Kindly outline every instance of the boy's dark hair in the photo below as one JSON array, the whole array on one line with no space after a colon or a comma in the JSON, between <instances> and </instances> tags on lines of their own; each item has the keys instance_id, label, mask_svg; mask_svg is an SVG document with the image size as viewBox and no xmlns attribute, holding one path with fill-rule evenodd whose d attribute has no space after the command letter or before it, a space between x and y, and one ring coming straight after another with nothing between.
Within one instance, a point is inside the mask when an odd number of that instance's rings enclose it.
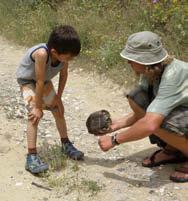
<instances>
[{"instance_id":1,"label":"boy's dark hair","mask_svg":"<svg viewBox=\"0 0 188 201\"><path fill-rule=\"evenodd\" d=\"M74 56L77 56L80 52L81 46L80 39L77 32L76 31L73 27L68 25L63 25L65 26L60 25L60 26L55 27L50 36L47 44L49 51L53 48L54 49L60 54L70 54Z\"/></svg>"}]
</instances>

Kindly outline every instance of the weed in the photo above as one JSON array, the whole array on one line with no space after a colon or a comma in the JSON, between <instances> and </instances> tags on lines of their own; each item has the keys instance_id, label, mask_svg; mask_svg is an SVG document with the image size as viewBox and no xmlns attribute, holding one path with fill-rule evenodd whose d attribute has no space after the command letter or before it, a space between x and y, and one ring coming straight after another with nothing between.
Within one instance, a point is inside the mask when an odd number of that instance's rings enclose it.
<instances>
[{"instance_id":1,"label":"weed","mask_svg":"<svg viewBox=\"0 0 188 201\"><path fill-rule=\"evenodd\" d=\"M53 188L60 189L62 186L66 194L68 194L74 191L76 191L78 195L78 199L80 196L82 191L91 193L92 196L97 194L101 189L101 188L97 183L97 182L91 180L87 180L80 177L79 166L77 161L68 160L66 156L62 154L61 147L58 143L53 144L55 145L50 145L45 142L41 145L40 154L41 158L47 163L48 163L50 168L48 172L44 174L40 175L50 188Z\"/></svg>"},{"instance_id":2,"label":"weed","mask_svg":"<svg viewBox=\"0 0 188 201\"><path fill-rule=\"evenodd\" d=\"M54 188L59 188L64 186L65 184L65 179L62 177L55 176L57 177L54 176L54 175L50 175L52 176L47 177L47 180L49 187Z\"/></svg>"},{"instance_id":3,"label":"weed","mask_svg":"<svg viewBox=\"0 0 188 201\"><path fill-rule=\"evenodd\" d=\"M60 0L1 0L0 3L0 33L5 36L10 40L16 41L20 44L29 46L41 42L46 42L53 26L57 24L68 24L74 26L79 33L82 44L82 50L81 55L86 57L88 63L95 62L95 70L101 73L108 75L119 84L124 85L126 77L130 68L123 68L124 64L124 60L120 57L119 53L123 48L128 36L132 33L145 30L149 30L157 33L162 36L165 47L171 54L183 59L187 59L188 27L188 9L187 0L169 0L151 1L145 0L141 1L135 0L98 0L94 1L86 0L68 0L70 1ZM85 65L85 69L88 69L88 65ZM118 73L122 75L117 78Z\"/></svg>"},{"instance_id":4,"label":"weed","mask_svg":"<svg viewBox=\"0 0 188 201\"><path fill-rule=\"evenodd\" d=\"M44 142L42 146L41 147L40 153L41 157L49 166L52 172L53 171L59 171L67 166L67 156L62 153L61 149L61 145L58 144L50 145Z\"/></svg>"},{"instance_id":5,"label":"weed","mask_svg":"<svg viewBox=\"0 0 188 201\"><path fill-rule=\"evenodd\" d=\"M75 161L74 163L73 161L72 169L75 173L76 172L80 169L79 168L77 161Z\"/></svg>"},{"instance_id":6,"label":"weed","mask_svg":"<svg viewBox=\"0 0 188 201\"><path fill-rule=\"evenodd\" d=\"M84 188L86 188L86 192L87 191L91 192L92 197L93 196L97 194L101 189L102 191L102 187L98 185L99 184L95 181L91 180L83 180L81 183Z\"/></svg>"}]
</instances>

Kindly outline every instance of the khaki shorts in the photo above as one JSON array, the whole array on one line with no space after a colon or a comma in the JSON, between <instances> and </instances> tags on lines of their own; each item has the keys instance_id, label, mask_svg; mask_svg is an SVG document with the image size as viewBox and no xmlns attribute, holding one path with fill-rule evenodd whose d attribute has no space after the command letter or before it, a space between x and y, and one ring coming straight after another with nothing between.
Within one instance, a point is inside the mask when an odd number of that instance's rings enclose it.
<instances>
[{"instance_id":1,"label":"khaki shorts","mask_svg":"<svg viewBox=\"0 0 188 201\"><path fill-rule=\"evenodd\" d=\"M35 102L36 98L36 94L35 90L36 88L35 83L28 83L30 84L25 84L21 86L21 91L24 101L26 107L29 113L33 108L37 107L36 106ZM54 99L56 95L56 94L55 90L51 81L49 82L47 82L44 86L44 90L43 99L42 108L44 109L53 111L56 108L52 108L51 106Z\"/></svg>"}]
</instances>

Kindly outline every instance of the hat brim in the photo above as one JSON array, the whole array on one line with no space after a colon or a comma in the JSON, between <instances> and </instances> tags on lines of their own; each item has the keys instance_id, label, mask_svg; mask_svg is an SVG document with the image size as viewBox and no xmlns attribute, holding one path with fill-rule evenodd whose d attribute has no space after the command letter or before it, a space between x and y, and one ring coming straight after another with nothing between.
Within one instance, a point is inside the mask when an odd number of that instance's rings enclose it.
<instances>
[{"instance_id":1,"label":"hat brim","mask_svg":"<svg viewBox=\"0 0 188 201\"><path fill-rule=\"evenodd\" d=\"M166 59L168 55L167 51L163 48L159 53L152 53L146 52L142 53L144 52L131 53L126 50L126 48L120 53L121 57L122 57L128 60L133 61L140 64L147 65L151 65L162 62L162 61Z\"/></svg>"}]
</instances>

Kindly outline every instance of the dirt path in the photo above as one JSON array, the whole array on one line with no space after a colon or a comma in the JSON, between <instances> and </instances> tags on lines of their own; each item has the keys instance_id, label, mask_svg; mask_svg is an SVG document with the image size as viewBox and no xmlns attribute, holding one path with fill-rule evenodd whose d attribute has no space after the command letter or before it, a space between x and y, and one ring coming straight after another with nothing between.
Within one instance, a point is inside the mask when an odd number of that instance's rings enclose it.
<instances>
[{"instance_id":1,"label":"dirt path","mask_svg":"<svg viewBox=\"0 0 188 201\"><path fill-rule=\"evenodd\" d=\"M143 158L155 150L146 139L140 141L122 145L106 153L101 152L97 144L97 139L87 133L85 126L85 121L90 112L104 108L110 111L114 117L122 115L130 110L125 98L123 96L123 90L104 78L93 74L87 74L79 67L74 63L74 68L71 68L68 81L63 98L66 111L66 116L70 137L77 147L84 151L86 156L84 161L77 164L67 160L67 168L52 173L58 178L63 175L66 182L61 186L55 185L51 187L47 181L40 177L36 177L25 171L24 167L26 150L26 139L25 135L26 123L26 118L22 100L20 99L18 87L15 78L15 71L19 61L23 54L25 49L21 47L13 46L0 37L0 81L1 85L0 92L0 161L0 201L57 201L61 200L66 201L132 201L140 200L155 201L184 201L188 200L188 190L187 184L175 184L169 181L168 177L174 167L170 166L163 166L152 169L142 168L141 162ZM39 127L39 147L42 147L41 143L55 144L58 140L58 135L51 114L46 112L44 118ZM33 182L42 186L32 185ZM57 84L57 79L53 81ZM103 94L107 94L104 99ZM76 171L71 170L76 167ZM80 181L84 181L80 186ZM102 190L97 191L98 187Z\"/></svg>"}]
</instances>

